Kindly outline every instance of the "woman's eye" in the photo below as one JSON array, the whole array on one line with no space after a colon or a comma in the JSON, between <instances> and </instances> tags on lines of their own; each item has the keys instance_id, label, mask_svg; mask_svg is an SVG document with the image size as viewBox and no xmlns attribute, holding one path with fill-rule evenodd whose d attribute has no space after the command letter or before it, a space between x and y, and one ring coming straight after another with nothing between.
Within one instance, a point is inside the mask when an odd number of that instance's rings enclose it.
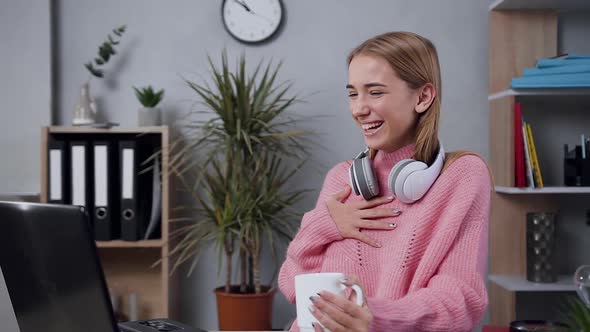
<instances>
[{"instance_id":1,"label":"woman's eye","mask_svg":"<svg viewBox=\"0 0 590 332\"><path fill-rule=\"evenodd\" d=\"M381 91L371 91L370 94L373 95L381 95L384 93Z\"/></svg>"},{"instance_id":2,"label":"woman's eye","mask_svg":"<svg viewBox=\"0 0 590 332\"><path fill-rule=\"evenodd\" d=\"M348 96L350 97L354 97L358 95L356 92L348 92Z\"/></svg>"}]
</instances>

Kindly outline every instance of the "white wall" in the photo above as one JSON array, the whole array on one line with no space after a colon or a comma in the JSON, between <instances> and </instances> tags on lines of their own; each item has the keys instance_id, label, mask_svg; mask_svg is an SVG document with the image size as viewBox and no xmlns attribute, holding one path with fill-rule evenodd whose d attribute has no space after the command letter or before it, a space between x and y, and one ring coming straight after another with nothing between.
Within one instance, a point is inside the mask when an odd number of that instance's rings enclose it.
<instances>
[{"instance_id":1,"label":"white wall","mask_svg":"<svg viewBox=\"0 0 590 332\"><path fill-rule=\"evenodd\" d=\"M3 0L0 4L0 40L2 44L0 48L0 99L2 103L0 119L0 192L39 192L40 172L39 162L40 150L40 127L49 124L51 112L50 85L51 77L49 0Z\"/></svg>"},{"instance_id":2,"label":"white wall","mask_svg":"<svg viewBox=\"0 0 590 332\"><path fill-rule=\"evenodd\" d=\"M320 132L324 149L316 148L313 156L319 165L319 172L310 167L297 183L306 188L319 189L326 169L340 160L353 157L364 144L349 116L346 94L346 55L352 48L365 39L379 33L395 30L410 30L430 38L438 48L443 74L443 106L441 136L448 150L469 149L488 156L487 49L487 4L483 1L462 0L442 1L377 0L369 1L335 0L314 1L310 0L284 1L287 19L283 31L274 42L260 46L246 46L233 40L223 28L220 13L221 1L178 0L165 2L140 0L57 1L58 65L59 71L56 97L59 101L56 117L59 124L70 124L80 85L88 77L82 64L94 56L98 45L112 28L127 23L128 29L119 48L119 54L109 63L106 81L91 81L92 92L99 100L100 109L108 120L132 127L136 124L138 103L130 86L151 84L167 90L163 104L169 123L192 106L196 98L184 84L180 75L195 79L207 75L206 53L216 57L225 46L232 57L244 51L252 64L264 57L284 61L281 78L293 80L296 90L307 96L307 103L298 105L293 111L302 115L326 115L330 117L309 124L308 129ZM217 258L210 252L202 258L193 276L187 279L181 276L182 302L180 320L207 329L217 329L215 302L212 289L222 283L216 278ZM276 297L274 325L281 328L294 314L294 309L279 293ZM300 205L304 209L309 209L316 199L317 190Z\"/></svg>"},{"instance_id":3,"label":"white wall","mask_svg":"<svg viewBox=\"0 0 590 332\"><path fill-rule=\"evenodd\" d=\"M50 123L51 105L50 19L49 0L3 0L0 4L0 81L0 99L3 103L0 116L0 193L15 192L24 193L39 192L40 172L39 162L40 150L40 127ZM0 314L1 330L7 332L19 332L18 327L4 281L0 269Z\"/></svg>"}]
</instances>

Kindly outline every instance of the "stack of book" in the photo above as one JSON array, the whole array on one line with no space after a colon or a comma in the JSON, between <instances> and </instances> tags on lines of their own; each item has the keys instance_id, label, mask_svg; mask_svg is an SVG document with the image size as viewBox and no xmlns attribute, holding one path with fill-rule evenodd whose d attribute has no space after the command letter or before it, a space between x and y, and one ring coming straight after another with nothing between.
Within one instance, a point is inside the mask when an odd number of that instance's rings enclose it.
<instances>
[{"instance_id":1,"label":"stack of book","mask_svg":"<svg viewBox=\"0 0 590 332\"><path fill-rule=\"evenodd\" d=\"M537 61L536 67L524 69L522 77L516 77L511 79L511 88L515 89L538 88L571 88L590 87L590 55L576 54L569 54L553 58L542 58Z\"/></svg>"},{"instance_id":2,"label":"stack of book","mask_svg":"<svg viewBox=\"0 0 590 332\"><path fill-rule=\"evenodd\" d=\"M532 129L529 123L525 122L522 116L522 105L519 103L515 103L514 120L515 165L515 186L521 188L527 187L532 188L544 188L543 180L537 154L537 150L535 146Z\"/></svg>"}]
</instances>

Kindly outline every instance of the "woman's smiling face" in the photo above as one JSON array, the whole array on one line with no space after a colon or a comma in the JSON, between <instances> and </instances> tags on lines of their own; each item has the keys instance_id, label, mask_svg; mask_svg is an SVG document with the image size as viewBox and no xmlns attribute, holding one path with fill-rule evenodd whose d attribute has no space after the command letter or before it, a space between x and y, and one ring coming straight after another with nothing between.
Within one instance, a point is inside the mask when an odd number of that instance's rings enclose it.
<instances>
[{"instance_id":1,"label":"woman's smiling face","mask_svg":"<svg viewBox=\"0 0 590 332\"><path fill-rule=\"evenodd\" d=\"M350 110L355 121L360 127L365 139L366 145L372 149L387 152L391 152L414 142L414 133L419 114L416 110L416 106L420 101L420 92L409 87L405 81L401 80L387 61L379 56L365 55L361 54L353 58L349 66L347 86Z\"/></svg>"}]
</instances>

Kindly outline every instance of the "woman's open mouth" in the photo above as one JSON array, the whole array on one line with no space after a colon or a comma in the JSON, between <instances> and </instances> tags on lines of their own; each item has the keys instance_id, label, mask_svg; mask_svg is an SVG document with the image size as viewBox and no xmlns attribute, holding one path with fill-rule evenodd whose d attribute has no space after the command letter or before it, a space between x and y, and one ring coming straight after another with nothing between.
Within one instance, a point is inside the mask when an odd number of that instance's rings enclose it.
<instances>
[{"instance_id":1,"label":"woman's open mouth","mask_svg":"<svg viewBox=\"0 0 590 332\"><path fill-rule=\"evenodd\" d=\"M378 121L374 122L361 124L362 129L365 136L369 136L374 134L380 130L381 129L384 122L382 121Z\"/></svg>"}]
</instances>

